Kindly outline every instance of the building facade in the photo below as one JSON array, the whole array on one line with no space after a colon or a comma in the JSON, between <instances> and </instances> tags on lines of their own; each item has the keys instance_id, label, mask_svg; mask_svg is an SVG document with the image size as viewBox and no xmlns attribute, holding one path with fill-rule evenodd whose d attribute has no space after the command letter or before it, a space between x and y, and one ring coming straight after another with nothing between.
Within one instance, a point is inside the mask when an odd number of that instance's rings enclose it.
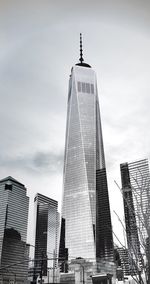
<instances>
[{"instance_id":1,"label":"building facade","mask_svg":"<svg viewBox=\"0 0 150 284\"><path fill-rule=\"evenodd\" d=\"M116 247L116 250L119 256L119 266L117 263L117 268L122 268L122 271L124 276L131 275L130 263L129 252L128 254L128 249L127 249L123 247Z\"/></svg>"},{"instance_id":2,"label":"building facade","mask_svg":"<svg viewBox=\"0 0 150 284\"><path fill-rule=\"evenodd\" d=\"M28 248L26 244L27 231L29 199L26 195L26 190L25 186L10 176L1 180L0 181L0 276L6 283L10 281L15 279L18 283L23 283L27 279L28 263Z\"/></svg>"},{"instance_id":3,"label":"building facade","mask_svg":"<svg viewBox=\"0 0 150 284\"><path fill-rule=\"evenodd\" d=\"M35 198L34 202L35 202L36 219L35 240L35 273L34 277L36 278L38 276L42 273L42 276L47 276L48 273L48 269L55 269L57 263L58 245L58 239L59 221L58 206L58 202L41 194L38 193Z\"/></svg>"},{"instance_id":4,"label":"building facade","mask_svg":"<svg viewBox=\"0 0 150 284\"><path fill-rule=\"evenodd\" d=\"M149 208L150 200L150 180L148 160L146 159L141 160L129 163L124 163L120 165L121 172L122 188L124 205L124 209L126 230L128 250L133 260L140 265L141 257L141 253L143 254L142 247L145 246L148 235L150 216L150 206Z\"/></svg>"},{"instance_id":5,"label":"building facade","mask_svg":"<svg viewBox=\"0 0 150 284\"><path fill-rule=\"evenodd\" d=\"M62 216L62 228L63 233L59 242L65 246L60 246L60 258L67 255L69 259L81 257L81 258L94 260L101 259L112 259L113 251L113 246L111 222L109 203L105 163L103 143L97 87L96 75L91 66L83 62L82 51L82 44L80 40L80 62L72 68L69 83L67 117L66 138L64 162L63 185Z\"/></svg>"}]
</instances>

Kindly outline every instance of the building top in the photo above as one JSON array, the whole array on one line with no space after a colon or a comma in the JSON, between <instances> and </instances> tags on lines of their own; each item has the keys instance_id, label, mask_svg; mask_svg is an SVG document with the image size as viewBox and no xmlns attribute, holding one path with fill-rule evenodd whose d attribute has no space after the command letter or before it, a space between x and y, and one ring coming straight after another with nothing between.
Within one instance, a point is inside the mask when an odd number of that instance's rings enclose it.
<instances>
[{"instance_id":1,"label":"building top","mask_svg":"<svg viewBox=\"0 0 150 284\"><path fill-rule=\"evenodd\" d=\"M86 67L90 68L92 67L88 64L84 62L83 55L82 42L82 35L80 32L80 58L79 59L80 63L75 64L82 67Z\"/></svg>"},{"instance_id":2,"label":"building top","mask_svg":"<svg viewBox=\"0 0 150 284\"><path fill-rule=\"evenodd\" d=\"M148 159L149 158L142 158L144 159L137 160L132 162L132 161L121 163L120 166L129 165L134 165L134 163L136 167L138 163L140 165L141 165L145 163L148 164L149 164Z\"/></svg>"},{"instance_id":3,"label":"building top","mask_svg":"<svg viewBox=\"0 0 150 284\"><path fill-rule=\"evenodd\" d=\"M24 185L12 177L10 176L7 177L0 180L0 183L8 182L12 182L17 184L23 187L24 187Z\"/></svg>"},{"instance_id":4,"label":"building top","mask_svg":"<svg viewBox=\"0 0 150 284\"><path fill-rule=\"evenodd\" d=\"M34 199L34 203L36 201L39 203L46 203L57 207L58 205L58 201L57 201L46 196L39 193L37 193Z\"/></svg>"}]
</instances>

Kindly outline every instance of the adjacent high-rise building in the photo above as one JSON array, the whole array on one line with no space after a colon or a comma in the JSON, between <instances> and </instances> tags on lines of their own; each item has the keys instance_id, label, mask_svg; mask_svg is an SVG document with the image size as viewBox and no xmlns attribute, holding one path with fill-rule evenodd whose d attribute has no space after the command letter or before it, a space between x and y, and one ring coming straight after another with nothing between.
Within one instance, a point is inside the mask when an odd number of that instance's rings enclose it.
<instances>
[{"instance_id":1,"label":"adjacent high-rise building","mask_svg":"<svg viewBox=\"0 0 150 284\"><path fill-rule=\"evenodd\" d=\"M10 176L6 178L0 180L0 277L5 281L15 280L19 283L23 283L27 280L28 264L28 248L26 244L27 231L29 199L26 195L26 189L24 185L16 180Z\"/></svg>"},{"instance_id":2,"label":"adjacent high-rise building","mask_svg":"<svg viewBox=\"0 0 150 284\"><path fill-rule=\"evenodd\" d=\"M134 260L140 264L142 251L140 249L146 245L146 240L148 236L147 230L149 229L150 211L149 202L150 204L150 180L148 160L146 159L141 160L129 163L124 163L120 165L121 171L122 188L124 205L125 220L127 240L128 249L130 256Z\"/></svg>"},{"instance_id":3,"label":"adjacent high-rise building","mask_svg":"<svg viewBox=\"0 0 150 284\"><path fill-rule=\"evenodd\" d=\"M58 243L59 218L58 209L58 202L50 198L38 193L35 198L36 223L35 236L35 277L42 273L42 276L47 276L48 268L50 269L54 269L57 263Z\"/></svg>"},{"instance_id":4,"label":"adjacent high-rise building","mask_svg":"<svg viewBox=\"0 0 150 284\"><path fill-rule=\"evenodd\" d=\"M120 268L121 266L122 270L124 276L131 275L130 262L129 253L127 248L123 247L118 247L114 248L116 249L118 256L118 258L119 266L117 262L117 268Z\"/></svg>"},{"instance_id":5,"label":"adjacent high-rise building","mask_svg":"<svg viewBox=\"0 0 150 284\"><path fill-rule=\"evenodd\" d=\"M60 258L68 255L69 259L80 257L86 259L90 259L95 261L99 259L113 259L113 246L112 231L110 211L104 153L102 132L98 97L96 76L95 72L90 65L84 62L82 54L82 43L80 38L80 62L72 68L69 82L66 138L64 162L63 185L62 216L62 220L60 244Z\"/></svg>"}]
</instances>

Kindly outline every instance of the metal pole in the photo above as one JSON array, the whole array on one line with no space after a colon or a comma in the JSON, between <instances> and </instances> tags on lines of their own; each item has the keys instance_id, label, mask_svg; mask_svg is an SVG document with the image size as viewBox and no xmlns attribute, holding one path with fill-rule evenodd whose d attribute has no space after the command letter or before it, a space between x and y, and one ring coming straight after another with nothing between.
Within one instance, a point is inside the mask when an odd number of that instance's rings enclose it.
<instances>
[{"instance_id":1,"label":"metal pole","mask_svg":"<svg viewBox=\"0 0 150 284\"><path fill-rule=\"evenodd\" d=\"M53 252L53 284L55 281L55 249Z\"/></svg>"},{"instance_id":2,"label":"metal pole","mask_svg":"<svg viewBox=\"0 0 150 284\"><path fill-rule=\"evenodd\" d=\"M53 284L54 282L54 258L53 260Z\"/></svg>"},{"instance_id":3,"label":"metal pole","mask_svg":"<svg viewBox=\"0 0 150 284\"><path fill-rule=\"evenodd\" d=\"M48 284L49 282L49 267L48 269Z\"/></svg>"},{"instance_id":4,"label":"metal pole","mask_svg":"<svg viewBox=\"0 0 150 284\"><path fill-rule=\"evenodd\" d=\"M43 268L43 253L42 251L42 255L41 266L41 276L40 274L41 278L41 284L42 284L42 274L43 270L42 272Z\"/></svg>"},{"instance_id":5,"label":"metal pole","mask_svg":"<svg viewBox=\"0 0 150 284\"><path fill-rule=\"evenodd\" d=\"M85 284L85 280L84 273L84 266L82 266L83 272L83 284Z\"/></svg>"}]
</instances>

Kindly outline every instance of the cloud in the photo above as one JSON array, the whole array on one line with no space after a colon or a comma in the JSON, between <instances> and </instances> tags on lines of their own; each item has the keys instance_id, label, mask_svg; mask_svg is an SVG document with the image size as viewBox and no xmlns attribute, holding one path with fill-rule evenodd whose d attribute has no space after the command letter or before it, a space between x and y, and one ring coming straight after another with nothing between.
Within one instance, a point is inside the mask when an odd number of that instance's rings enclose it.
<instances>
[{"instance_id":1,"label":"cloud","mask_svg":"<svg viewBox=\"0 0 150 284\"><path fill-rule=\"evenodd\" d=\"M0 168L4 168L8 169L8 171L11 171L11 169L22 170L22 171L31 172L35 174L33 175L38 175L39 173L43 175L49 175L58 174L62 172L63 164L63 153L45 152L37 152L33 154L28 154L24 156L19 156L13 157L9 156L5 157L0 156ZM8 173L9 176L9 172Z\"/></svg>"},{"instance_id":2,"label":"cloud","mask_svg":"<svg viewBox=\"0 0 150 284\"><path fill-rule=\"evenodd\" d=\"M63 162L63 155L62 153L58 154L52 153L52 152L50 153L36 153L33 158L32 161L34 167L38 170L44 172L46 169L46 171L51 173L54 172L60 172L61 168L62 170Z\"/></svg>"}]
</instances>

